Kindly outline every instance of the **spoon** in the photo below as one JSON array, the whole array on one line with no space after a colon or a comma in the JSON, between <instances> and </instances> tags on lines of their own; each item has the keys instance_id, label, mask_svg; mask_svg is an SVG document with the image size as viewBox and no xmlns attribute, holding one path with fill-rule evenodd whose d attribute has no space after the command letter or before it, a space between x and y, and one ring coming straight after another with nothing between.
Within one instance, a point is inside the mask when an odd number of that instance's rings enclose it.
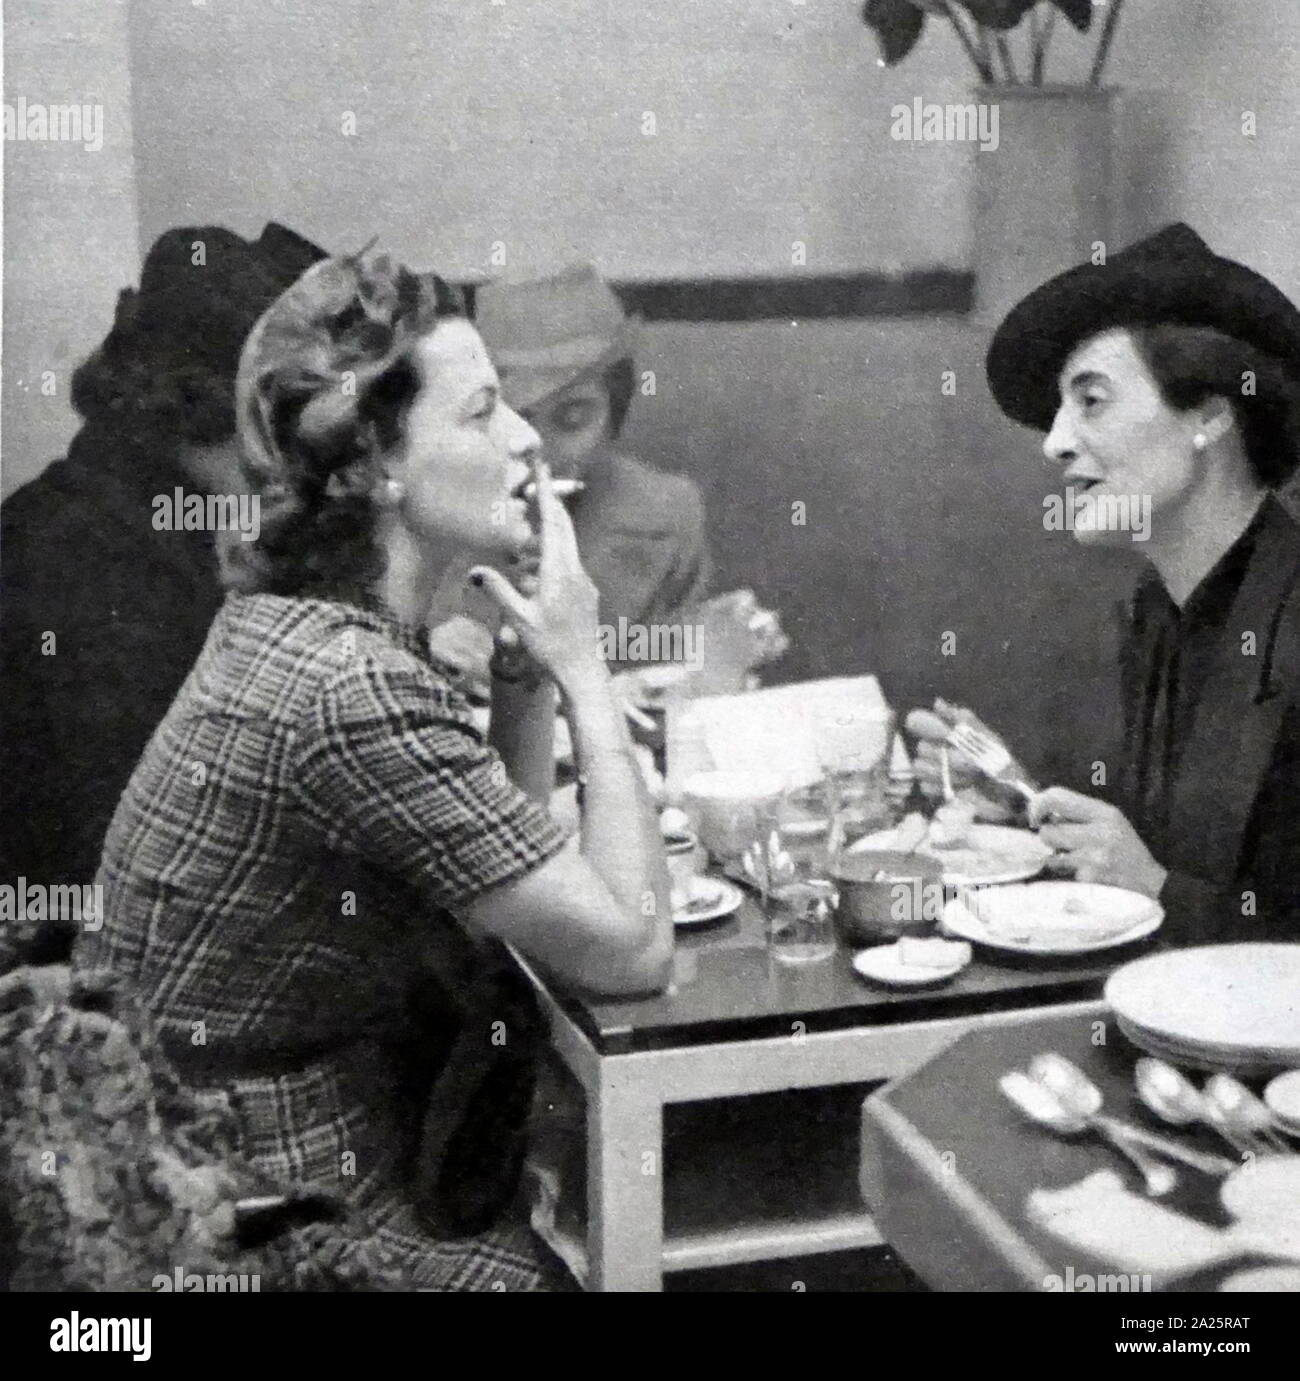
<instances>
[{"instance_id":1,"label":"spoon","mask_svg":"<svg viewBox=\"0 0 1300 1381\"><path fill-rule=\"evenodd\" d=\"M1145 1148L1168 1160L1173 1160L1207 1174L1222 1177L1240 1170L1240 1162L1222 1156L1193 1149L1134 1124L1101 1112L1103 1099L1100 1091L1076 1065L1056 1054L1043 1054L1030 1063L1030 1075L1057 1097L1069 1110L1104 1126L1129 1142Z\"/></svg>"},{"instance_id":2,"label":"spoon","mask_svg":"<svg viewBox=\"0 0 1300 1381\"><path fill-rule=\"evenodd\" d=\"M1238 1080L1226 1074L1216 1074L1206 1082L1203 1095L1208 1105L1219 1113L1228 1125L1241 1130L1243 1134L1257 1136L1268 1148L1283 1154L1290 1154L1292 1149L1275 1128L1270 1110L1253 1092Z\"/></svg>"},{"instance_id":3,"label":"spoon","mask_svg":"<svg viewBox=\"0 0 1300 1381\"><path fill-rule=\"evenodd\" d=\"M1143 1179L1145 1192L1152 1197L1163 1197L1175 1187L1178 1178L1171 1168L1156 1162L1109 1127L1106 1122L1080 1113L1063 1103L1056 1093L1041 1082L1018 1071L1013 1071L1000 1078L999 1086L1004 1095L1031 1120L1062 1135L1069 1136L1091 1129L1104 1139L1136 1169Z\"/></svg>"},{"instance_id":4,"label":"spoon","mask_svg":"<svg viewBox=\"0 0 1300 1381\"><path fill-rule=\"evenodd\" d=\"M1172 1125L1188 1126L1200 1121L1212 1128L1240 1155L1256 1155L1259 1149L1256 1142L1229 1125L1217 1108L1209 1103L1189 1080L1175 1067L1150 1057L1140 1057L1136 1063L1135 1076L1137 1090L1142 1101L1158 1116Z\"/></svg>"}]
</instances>

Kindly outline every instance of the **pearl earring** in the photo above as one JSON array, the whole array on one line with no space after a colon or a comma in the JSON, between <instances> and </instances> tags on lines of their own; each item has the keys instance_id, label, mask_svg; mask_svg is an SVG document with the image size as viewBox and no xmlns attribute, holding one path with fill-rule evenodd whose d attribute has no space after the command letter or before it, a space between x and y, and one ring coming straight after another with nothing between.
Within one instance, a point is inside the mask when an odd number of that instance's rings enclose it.
<instances>
[{"instance_id":1,"label":"pearl earring","mask_svg":"<svg viewBox=\"0 0 1300 1381\"><path fill-rule=\"evenodd\" d=\"M1207 444L1207 439L1204 433L1198 433L1194 435L1192 444L1195 450L1200 451L1204 450Z\"/></svg>"},{"instance_id":2,"label":"pearl earring","mask_svg":"<svg viewBox=\"0 0 1300 1381\"><path fill-rule=\"evenodd\" d=\"M385 491L388 502L393 505L400 503L404 496L404 487L399 479L393 478L388 478L385 484Z\"/></svg>"}]
</instances>

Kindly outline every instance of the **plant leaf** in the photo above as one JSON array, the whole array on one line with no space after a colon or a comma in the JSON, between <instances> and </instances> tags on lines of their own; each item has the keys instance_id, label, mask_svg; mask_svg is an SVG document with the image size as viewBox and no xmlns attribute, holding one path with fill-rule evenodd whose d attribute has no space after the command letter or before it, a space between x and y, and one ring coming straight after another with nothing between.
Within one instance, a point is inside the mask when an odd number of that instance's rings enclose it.
<instances>
[{"instance_id":1,"label":"plant leaf","mask_svg":"<svg viewBox=\"0 0 1300 1381\"><path fill-rule=\"evenodd\" d=\"M1088 32L1093 18L1094 0L1050 0L1053 5L1062 13L1074 28L1080 32Z\"/></svg>"},{"instance_id":2,"label":"plant leaf","mask_svg":"<svg viewBox=\"0 0 1300 1381\"><path fill-rule=\"evenodd\" d=\"M1015 28L1038 0L961 0L962 4L979 23L995 30L1006 31Z\"/></svg>"},{"instance_id":3,"label":"plant leaf","mask_svg":"<svg viewBox=\"0 0 1300 1381\"><path fill-rule=\"evenodd\" d=\"M876 34L884 62L890 66L896 65L912 51L920 37L925 24L926 14L911 0L865 0L862 11L862 19Z\"/></svg>"}]
</instances>

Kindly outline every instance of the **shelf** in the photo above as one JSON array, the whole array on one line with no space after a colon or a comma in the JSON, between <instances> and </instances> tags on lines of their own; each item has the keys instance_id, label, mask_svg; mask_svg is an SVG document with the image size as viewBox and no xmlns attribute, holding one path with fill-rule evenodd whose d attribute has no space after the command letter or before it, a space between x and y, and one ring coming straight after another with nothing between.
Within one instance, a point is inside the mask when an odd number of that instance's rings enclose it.
<instances>
[{"instance_id":1,"label":"shelf","mask_svg":"<svg viewBox=\"0 0 1300 1381\"><path fill-rule=\"evenodd\" d=\"M663 1268L667 1274L809 1255L819 1255L881 1246L884 1241L862 1202L858 1188L860 1105L870 1085L799 1091L669 1107L666 1125ZM541 1233L579 1278L586 1278L585 1212L579 1148L574 1146L563 1170L553 1161L550 1176L552 1226Z\"/></svg>"}]
</instances>

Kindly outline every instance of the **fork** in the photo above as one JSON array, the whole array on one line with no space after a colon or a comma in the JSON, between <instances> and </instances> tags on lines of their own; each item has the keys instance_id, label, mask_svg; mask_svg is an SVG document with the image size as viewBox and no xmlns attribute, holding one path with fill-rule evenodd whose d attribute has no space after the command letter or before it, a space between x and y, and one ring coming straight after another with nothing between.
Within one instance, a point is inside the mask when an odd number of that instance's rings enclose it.
<instances>
[{"instance_id":1,"label":"fork","mask_svg":"<svg viewBox=\"0 0 1300 1381\"><path fill-rule=\"evenodd\" d=\"M1031 803L1038 795L1038 790L1024 777L1005 745L989 732L966 723L958 723L951 728L946 741L950 746L970 758L978 770L992 781L1015 790Z\"/></svg>"}]
</instances>

